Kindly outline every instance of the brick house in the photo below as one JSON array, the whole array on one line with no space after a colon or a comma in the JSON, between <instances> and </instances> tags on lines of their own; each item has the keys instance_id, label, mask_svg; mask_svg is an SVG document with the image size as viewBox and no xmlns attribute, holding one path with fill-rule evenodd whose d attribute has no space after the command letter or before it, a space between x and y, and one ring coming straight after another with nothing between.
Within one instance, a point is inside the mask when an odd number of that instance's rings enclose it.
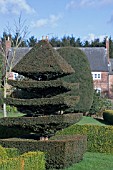
<instances>
[{"instance_id":1,"label":"brick house","mask_svg":"<svg viewBox=\"0 0 113 170\"><path fill-rule=\"evenodd\" d=\"M110 59L109 56L109 41L107 37L106 40L106 48L102 47L90 47L80 48L86 55L89 61L91 69L94 85L94 89L95 89L99 92L100 92L102 96L106 96L110 98L113 98L113 92L112 88L113 82L113 59Z\"/></svg>"},{"instance_id":2,"label":"brick house","mask_svg":"<svg viewBox=\"0 0 113 170\"><path fill-rule=\"evenodd\" d=\"M100 92L102 96L106 96L110 98L113 98L112 86L113 84L113 59L109 59L109 41L110 40L106 39L106 48L104 47L86 47L80 48L86 55L89 61L91 69L94 85L94 89L96 89ZM28 47L21 47L16 50L16 56L14 59L13 65L16 65L21 59L26 54L32 49ZM8 39L6 42L6 44L7 54L9 62L11 61L13 50L14 52L14 48L11 48L11 44ZM18 74L13 72L10 75L9 79L11 79L15 80L18 76Z\"/></svg>"}]
</instances>

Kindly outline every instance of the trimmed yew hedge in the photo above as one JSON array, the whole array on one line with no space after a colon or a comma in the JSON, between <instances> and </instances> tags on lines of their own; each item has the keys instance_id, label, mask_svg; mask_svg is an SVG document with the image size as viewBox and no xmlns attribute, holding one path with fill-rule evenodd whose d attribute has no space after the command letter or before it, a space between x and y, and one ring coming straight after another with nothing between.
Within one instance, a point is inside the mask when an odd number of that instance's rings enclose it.
<instances>
[{"instance_id":1,"label":"trimmed yew hedge","mask_svg":"<svg viewBox=\"0 0 113 170\"><path fill-rule=\"evenodd\" d=\"M103 117L106 122L108 122L113 125L113 110L105 110L103 113Z\"/></svg>"},{"instance_id":2,"label":"trimmed yew hedge","mask_svg":"<svg viewBox=\"0 0 113 170\"><path fill-rule=\"evenodd\" d=\"M47 74L53 73L60 74L69 74L74 73L74 71L72 67L61 57L57 51L53 49L53 48L49 43L48 41L43 40L39 42L19 61L13 69L14 72L20 73L20 74L25 76L30 77L30 73L31 74L35 75L34 77L36 77L36 73L38 76L38 73Z\"/></svg>"},{"instance_id":3,"label":"trimmed yew hedge","mask_svg":"<svg viewBox=\"0 0 113 170\"><path fill-rule=\"evenodd\" d=\"M27 134L28 134L31 132L36 132L40 135L41 132L44 135L51 134L51 133L53 134L58 130L62 129L77 122L82 118L83 114L81 113L74 113L72 114L54 115L49 115L34 117L14 117L16 118L11 117L1 118L0 121L0 138L16 137L21 136Z\"/></svg>"},{"instance_id":4,"label":"trimmed yew hedge","mask_svg":"<svg viewBox=\"0 0 113 170\"><path fill-rule=\"evenodd\" d=\"M59 87L59 88L63 87L69 90L71 90L71 89L74 85L74 88L78 89L79 85L78 83L67 83L61 80L57 80L43 81L37 81L33 80L35 81L31 80L33 81L29 80L30 81L24 80L20 81L14 80L8 80L8 84L13 85L11 86L17 87L22 89L23 87L23 89L28 88L37 88L41 89L55 87Z\"/></svg>"},{"instance_id":5,"label":"trimmed yew hedge","mask_svg":"<svg viewBox=\"0 0 113 170\"><path fill-rule=\"evenodd\" d=\"M39 152L29 152L22 155L16 158L12 158L0 160L0 170L45 170L45 157L44 153L37 151Z\"/></svg>"},{"instance_id":6,"label":"trimmed yew hedge","mask_svg":"<svg viewBox=\"0 0 113 170\"><path fill-rule=\"evenodd\" d=\"M21 153L24 153L30 151L34 151L39 150L46 153L46 168L48 169L52 169L56 168L57 169L61 169L69 166L73 164L74 163L79 162L82 158L83 160L83 154L85 153L87 145L87 140L86 136L82 135L77 135L69 136L71 135L61 137L63 136L58 137L58 141L56 138L55 140L41 141L28 140L12 139L0 140L0 144L4 146L5 147L14 147L19 149Z\"/></svg>"},{"instance_id":7,"label":"trimmed yew hedge","mask_svg":"<svg viewBox=\"0 0 113 170\"><path fill-rule=\"evenodd\" d=\"M0 125L0 138L5 138L16 137L21 136L27 134L31 133L30 132L30 130L29 129L25 129L20 127L12 126L14 127L9 127L6 125L7 126L3 125Z\"/></svg>"},{"instance_id":8,"label":"trimmed yew hedge","mask_svg":"<svg viewBox=\"0 0 113 170\"><path fill-rule=\"evenodd\" d=\"M80 100L79 101L75 106L74 111L77 112L85 112L89 111L90 108L92 104L93 98L93 81L91 73L90 65L88 60L84 52L77 48L73 47L62 47L57 50L62 57L72 66L75 71L75 73L70 75L68 75L62 78L63 80L64 81L70 83L79 83L79 90L77 90L73 91L73 95L78 96L78 95L80 96Z\"/></svg>"},{"instance_id":9,"label":"trimmed yew hedge","mask_svg":"<svg viewBox=\"0 0 113 170\"><path fill-rule=\"evenodd\" d=\"M40 106L55 105L63 105L68 107L73 106L75 106L78 101L79 101L79 97L77 96L66 96L68 97L64 96L61 95L49 98L41 98L35 99L37 98L33 99L20 99L8 97L9 98L4 99L6 103L6 104L18 106L18 105L29 106L29 105L36 106Z\"/></svg>"},{"instance_id":10,"label":"trimmed yew hedge","mask_svg":"<svg viewBox=\"0 0 113 170\"><path fill-rule=\"evenodd\" d=\"M63 130L58 132L56 135L77 135L75 134L87 135L87 150L90 152L98 152L109 153L113 153L113 126L105 126L89 125L73 125Z\"/></svg>"},{"instance_id":11,"label":"trimmed yew hedge","mask_svg":"<svg viewBox=\"0 0 113 170\"><path fill-rule=\"evenodd\" d=\"M18 156L20 156L20 151L16 148L4 148L7 154L8 158L14 158Z\"/></svg>"}]
</instances>

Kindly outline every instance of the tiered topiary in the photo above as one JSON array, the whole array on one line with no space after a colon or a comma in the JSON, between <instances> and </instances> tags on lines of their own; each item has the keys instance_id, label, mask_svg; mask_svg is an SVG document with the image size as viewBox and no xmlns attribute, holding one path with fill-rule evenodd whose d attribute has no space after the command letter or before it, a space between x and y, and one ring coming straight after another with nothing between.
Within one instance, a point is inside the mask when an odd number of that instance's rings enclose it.
<instances>
[{"instance_id":1,"label":"tiered topiary","mask_svg":"<svg viewBox=\"0 0 113 170\"><path fill-rule=\"evenodd\" d=\"M22 120L27 123L22 123L23 121L18 120L16 124L13 119L12 124L25 128L29 128L32 131L38 132L39 136L49 136L57 130L61 129L70 125L77 122L82 117L77 114L65 114L65 110L69 108L74 108L76 104L79 100L79 96L75 96L75 92L79 87L79 83L67 83L61 79L63 77L67 75L72 74L76 71L60 56L56 50L54 50L47 40L43 40L36 44L34 48L24 56L21 60L13 69L13 71L17 72L21 75L24 76L22 80L13 81L15 80L9 80L8 83L16 88L16 92L15 90L11 97L7 98L6 101L7 104L15 106L22 112L27 113L27 118ZM31 117L29 120L28 116Z\"/></svg>"},{"instance_id":2,"label":"tiered topiary","mask_svg":"<svg viewBox=\"0 0 113 170\"><path fill-rule=\"evenodd\" d=\"M28 132L27 136L27 140L20 139L20 134L18 139L8 139L10 140L2 139L1 138L0 143L6 147L15 147L19 149L23 152L40 150L41 151L46 152L47 161L46 166L47 169L62 169L69 166L74 163L79 162L83 157L83 155L86 150L87 139L86 136L63 136L56 138L53 140L48 140L48 137L55 134L56 131L64 128L70 125L75 123L81 119L82 115L81 113L74 113L74 109L79 100L79 96L75 96L75 92L79 90L79 83L73 83L66 82L61 78L70 74L74 74L74 69L60 56L58 52L54 50L47 40L42 40L27 54L21 60L13 69L13 71L17 72L21 75L22 79L15 81L10 80L7 82L16 89L10 97L6 99L6 103L17 107L17 109L25 113L26 113L26 117L10 118L4 118L0 119L0 126L7 127L11 129L16 128L23 129L22 134L26 129L26 133L22 137L26 138L26 134ZM28 140L29 132L32 136L35 132L35 138L32 139L38 139L39 136L41 140L37 142L36 140ZM13 133L13 137L17 137L17 132ZM66 112L70 108L72 112ZM6 130L4 137L8 135ZM8 136L12 137L11 135ZM20 131L18 133L22 132Z\"/></svg>"}]
</instances>

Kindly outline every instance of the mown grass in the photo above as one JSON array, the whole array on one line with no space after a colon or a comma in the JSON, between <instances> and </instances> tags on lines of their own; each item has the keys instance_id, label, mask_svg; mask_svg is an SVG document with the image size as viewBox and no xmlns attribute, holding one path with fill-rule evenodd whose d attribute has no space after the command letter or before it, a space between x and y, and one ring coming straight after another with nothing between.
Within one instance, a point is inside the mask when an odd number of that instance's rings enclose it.
<instances>
[{"instance_id":1,"label":"mown grass","mask_svg":"<svg viewBox=\"0 0 113 170\"><path fill-rule=\"evenodd\" d=\"M14 113L10 112L8 114L7 112L7 117L16 117L23 116L26 115L19 112ZM4 116L2 109L0 112L0 118L3 118Z\"/></svg>"},{"instance_id":2,"label":"mown grass","mask_svg":"<svg viewBox=\"0 0 113 170\"><path fill-rule=\"evenodd\" d=\"M88 153L85 153L82 161L78 163L77 163L70 167L65 169L66 170L113 170L113 156L112 154L96 153L86 152Z\"/></svg>"},{"instance_id":3,"label":"mown grass","mask_svg":"<svg viewBox=\"0 0 113 170\"><path fill-rule=\"evenodd\" d=\"M110 125L108 123L101 119L97 119L92 117L84 116L83 117L77 124L80 125L90 124L103 126L108 125Z\"/></svg>"}]
</instances>

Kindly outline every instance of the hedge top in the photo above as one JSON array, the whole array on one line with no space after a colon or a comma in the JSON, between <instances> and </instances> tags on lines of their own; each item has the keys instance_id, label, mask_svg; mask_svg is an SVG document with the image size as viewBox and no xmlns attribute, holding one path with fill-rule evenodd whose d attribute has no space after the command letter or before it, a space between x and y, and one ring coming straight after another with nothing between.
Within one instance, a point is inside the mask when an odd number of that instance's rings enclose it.
<instances>
[{"instance_id":1,"label":"hedge top","mask_svg":"<svg viewBox=\"0 0 113 170\"><path fill-rule=\"evenodd\" d=\"M13 69L13 71L17 72L23 75L26 74L26 75L33 74L45 74L49 73L62 74L70 74L75 72L73 68L61 57L55 49L51 46L47 40L41 40L21 59Z\"/></svg>"}]
</instances>

